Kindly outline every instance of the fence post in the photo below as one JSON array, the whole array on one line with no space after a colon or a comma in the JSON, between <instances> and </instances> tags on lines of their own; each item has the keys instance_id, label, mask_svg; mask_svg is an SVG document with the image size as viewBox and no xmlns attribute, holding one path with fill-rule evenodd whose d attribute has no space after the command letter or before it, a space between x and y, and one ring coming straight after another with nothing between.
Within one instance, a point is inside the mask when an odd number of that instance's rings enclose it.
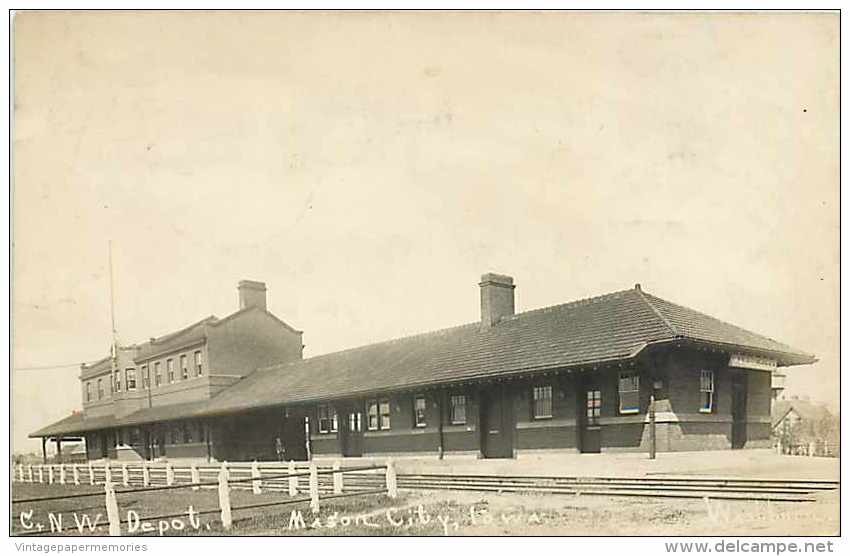
<instances>
[{"instance_id":1,"label":"fence post","mask_svg":"<svg viewBox=\"0 0 850 556\"><path fill-rule=\"evenodd\" d=\"M53 484L54 482L54 477L53 464L49 464L48 469L48 480L49 484Z\"/></svg>"},{"instance_id":2,"label":"fence post","mask_svg":"<svg viewBox=\"0 0 850 556\"><path fill-rule=\"evenodd\" d=\"M810 442L809 445L809 456L812 457L816 455L816 446L815 442Z\"/></svg>"},{"instance_id":3,"label":"fence post","mask_svg":"<svg viewBox=\"0 0 850 556\"><path fill-rule=\"evenodd\" d=\"M166 485L169 486L173 485L174 481L174 471L171 462L167 462L165 470L166 472Z\"/></svg>"},{"instance_id":4,"label":"fence post","mask_svg":"<svg viewBox=\"0 0 850 556\"><path fill-rule=\"evenodd\" d=\"M17 468L18 482L24 482L24 476L23 465L18 463Z\"/></svg>"},{"instance_id":5,"label":"fence post","mask_svg":"<svg viewBox=\"0 0 850 556\"><path fill-rule=\"evenodd\" d=\"M318 469L314 461L310 463L309 487L311 500L310 505L311 510L314 514L319 512L319 499L318 476Z\"/></svg>"},{"instance_id":6,"label":"fence post","mask_svg":"<svg viewBox=\"0 0 850 556\"><path fill-rule=\"evenodd\" d=\"M251 477L256 480L252 480L252 490L253 494L261 494L262 491L261 486L261 476L258 464L256 460L252 463L251 470Z\"/></svg>"},{"instance_id":7,"label":"fence post","mask_svg":"<svg viewBox=\"0 0 850 556\"><path fill-rule=\"evenodd\" d=\"M391 458L386 461L386 483L388 496L391 498L396 498L398 493L397 488L397 479L396 472L393 460Z\"/></svg>"},{"instance_id":8,"label":"fence post","mask_svg":"<svg viewBox=\"0 0 850 556\"><path fill-rule=\"evenodd\" d=\"M150 470L148 466L147 462L142 464L142 470L143 486L150 486Z\"/></svg>"},{"instance_id":9,"label":"fence post","mask_svg":"<svg viewBox=\"0 0 850 556\"><path fill-rule=\"evenodd\" d=\"M89 480L91 486L95 485L94 470L94 468L91 462L89 460L88 464Z\"/></svg>"},{"instance_id":10,"label":"fence post","mask_svg":"<svg viewBox=\"0 0 850 556\"><path fill-rule=\"evenodd\" d=\"M226 529L230 529L232 524L232 520L230 500L230 495L228 481L228 474L226 464L226 462L222 462L221 465L218 478L218 487L219 501L221 512L220 514L223 527Z\"/></svg>"},{"instance_id":11,"label":"fence post","mask_svg":"<svg viewBox=\"0 0 850 556\"><path fill-rule=\"evenodd\" d=\"M28 467L28 472L29 482L32 483L34 482L33 472L33 468L32 464L29 464Z\"/></svg>"},{"instance_id":12,"label":"fence post","mask_svg":"<svg viewBox=\"0 0 850 556\"><path fill-rule=\"evenodd\" d=\"M289 496L293 497L298 494L298 477L294 476L295 470L295 464L293 460L290 460L288 464L288 472L289 476L288 481L288 488Z\"/></svg>"},{"instance_id":13,"label":"fence post","mask_svg":"<svg viewBox=\"0 0 850 556\"><path fill-rule=\"evenodd\" d=\"M112 476L111 467L109 461L106 461L104 465L104 482L107 483L107 482L111 484L112 482Z\"/></svg>"},{"instance_id":14,"label":"fence post","mask_svg":"<svg viewBox=\"0 0 850 556\"><path fill-rule=\"evenodd\" d=\"M108 474L104 484L106 499L107 516L109 523L109 536L121 536L119 511L115 494L109 475Z\"/></svg>"},{"instance_id":15,"label":"fence post","mask_svg":"<svg viewBox=\"0 0 850 556\"><path fill-rule=\"evenodd\" d=\"M44 481L44 466L43 464L39 464L39 483L43 483Z\"/></svg>"},{"instance_id":16,"label":"fence post","mask_svg":"<svg viewBox=\"0 0 850 556\"><path fill-rule=\"evenodd\" d=\"M128 470L127 465L128 464L124 463L121 468L122 474L122 482L124 487L129 486L129 474Z\"/></svg>"},{"instance_id":17,"label":"fence post","mask_svg":"<svg viewBox=\"0 0 850 556\"><path fill-rule=\"evenodd\" d=\"M65 485L66 476L66 473L65 464L60 462L59 467L59 484Z\"/></svg>"},{"instance_id":18,"label":"fence post","mask_svg":"<svg viewBox=\"0 0 850 556\"><path fill-rule=\"evenodd\" d=\"M79 471L79 467L76 463L72 465L72 473L74 485L79 486L80 482Z\"/></svg>"},{"instance_id":19,"label":"fence post","mask_svg":"<svg viewBox=\"0 0 850 556\"><path fill-rule=\"evenodd\" d=\"M333 490L334 494L343 494L343 474L340 470L341 464L338 460L333 463L333 469L336 473L333 473Z\"/></svg>"},{"instance_id":20,"label":"fence post","mask_svg":"<svg viewBox=\"0 0 850 556\"><path fill-rule=\"evenodd\" d=\"M192 463L190 466L191 478L191 483L200 483L200 476L199 471L196 464ZM191 488L194 490L199 490L200 486L196 485Z\"/></svg>"}]
</instances>

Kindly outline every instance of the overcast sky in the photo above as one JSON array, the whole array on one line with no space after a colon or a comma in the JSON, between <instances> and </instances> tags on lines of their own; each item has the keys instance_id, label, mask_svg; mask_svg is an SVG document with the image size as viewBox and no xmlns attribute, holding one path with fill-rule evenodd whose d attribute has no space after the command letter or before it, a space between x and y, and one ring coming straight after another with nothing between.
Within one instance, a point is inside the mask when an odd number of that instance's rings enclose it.
<instances>
[{"instance_id":1,"label":"overcast sky","mask_svg":"<svg viewBox=\"0 0 850 556\"><path fill-rule=\"evenodd\" d=\"M13 448L38 449L25 435L81 407L78 363L106 356L110 342L108 240L113 240L118 328L123 342L145 341L213 314L222 317L237 309L236 283L243 278L267 282L270 310L303 333L308 355L478 320L478 278L489 270L515 276L518 312L643 284L643 289L817 354L819 364L789 370L789 390L838 405L838 332L838 15L763 14L530 14L65 13L18 13L14 25L13 366L73 365L57 370L13 370Z\"/></svg>"}]
</instances>

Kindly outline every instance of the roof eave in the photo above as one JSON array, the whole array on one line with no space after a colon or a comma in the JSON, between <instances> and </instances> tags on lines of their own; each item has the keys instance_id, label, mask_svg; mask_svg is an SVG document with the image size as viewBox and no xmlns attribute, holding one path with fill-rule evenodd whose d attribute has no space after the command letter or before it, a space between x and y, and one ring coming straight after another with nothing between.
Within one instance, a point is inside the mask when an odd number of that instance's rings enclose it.
<instances>
[{"instance_id":1,"label":"roof eave","mask_svg":"<svg viewBox=\"0 0 850 556\"><path fill-rule=\"evenodd\" d=\"M345 395L327 395L289 401L282 400L262 403L255 405L242 404L237 406L200 412L196 417L208 417L233 414L241 412L279 407L320 403L348 399L354 397L363 397L383 395L393 392L413 391L422 389L449 388L465 384L498 380L518 380L532 374L551 372L577 372L587 367L606 366L632 361L647 345L643 344L628 354L622 356L605 359L589 360L561 365L551 365L529 368L523 368L500 373L473 376L449 380L424 381L403 386L390 386L346 393ZM276 372L272 368L268 368L267 372Z\"/></svg>"},{"instance_id":2,"label":"roof eave","mask_svg":"<svg viewBox=\"0 0 850 556\"><path fill-rule=\"evenodd\" d=\"M647 343L645 347L673 343L686 343L700 345L707 345L720 348L721 351L732 351L756 354L772 358L777 360L777 365L781 367L812 364L819 360L816 356L802 352L772 350L746 345L713 341L704 339L681 335L674 338L660 340Z\"/></svg>"}]
</instances>

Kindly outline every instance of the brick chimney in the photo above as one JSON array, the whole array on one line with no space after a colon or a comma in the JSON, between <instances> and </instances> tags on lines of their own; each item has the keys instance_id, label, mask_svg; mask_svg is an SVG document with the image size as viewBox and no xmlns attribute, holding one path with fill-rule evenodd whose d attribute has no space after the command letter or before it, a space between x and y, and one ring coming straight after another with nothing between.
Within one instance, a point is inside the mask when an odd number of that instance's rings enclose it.
<instances>
[{"instance_id":1,"label":"brick chimney","mask_svg":"<svg viewBox=\"0 0 850 556\"><path fill-rule=\"evenodd\" d=\"M258 307L264 310L267 310L266 291L266 287L265 283L251 280L242 280L238 283L239 301L239 310L249 307Z\"/></svg>"},{"instance_id":2,"label":"brick chimney","mask_svg":"<svg viewBox=\"0 0 850 556\"><path fill-rule=\"evenodd\" d=\"M502 318L514 315L515 310L514 297L515 286L512 277L493 273L488 273L481 276L480 288L481 306L481 323L483 327L489 327L498 323Z\"/></svg>"}]
</instances>

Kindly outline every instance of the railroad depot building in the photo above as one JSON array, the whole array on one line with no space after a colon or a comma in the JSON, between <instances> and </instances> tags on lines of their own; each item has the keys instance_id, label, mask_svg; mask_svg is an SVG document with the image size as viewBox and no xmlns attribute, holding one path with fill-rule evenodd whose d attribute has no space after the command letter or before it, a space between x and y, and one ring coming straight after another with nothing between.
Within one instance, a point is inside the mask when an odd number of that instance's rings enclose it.
<instances>
[{"instance_id":1,"label":"railroad depot building","mask_svg":"<svg viewBox=\"0 0 850 556\"><path fill-rule=\"evenodd\" d=\"M778 342L644 292L641 287L515 314L513 278L485 273L480 282L481 313L478 322L303 359L302 334L267 311L265 284L245 280L239 283L240 310L225 318L209 317L182 330L140 344L116 348L109 357L81 368L83 410L29 435L58 442L71 438L85 438L88 459L115 458L122 460L193 458L234 461L401 455L434 456L515 457L530 453L648 451L652 398L657 450L669 451L771 447L772 378L781 367L814 363L815 357Z\"/></svg>"}]
</instances>

